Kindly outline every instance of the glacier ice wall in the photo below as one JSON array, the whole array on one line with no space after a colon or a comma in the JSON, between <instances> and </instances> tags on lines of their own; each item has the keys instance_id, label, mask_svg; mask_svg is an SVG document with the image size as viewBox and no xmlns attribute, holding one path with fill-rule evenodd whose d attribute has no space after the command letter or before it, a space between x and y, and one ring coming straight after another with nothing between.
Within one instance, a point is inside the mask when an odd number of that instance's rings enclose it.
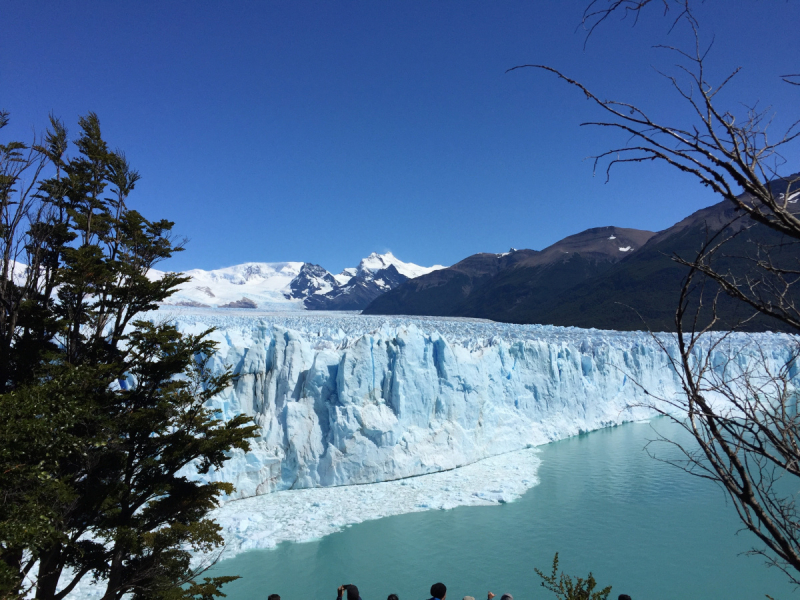
<instances>
[{"instance_id":1,"label":"glacier ice wall","mask_svg":"<svg viewBox=\"0 0 800 600\"><path fill-rule=\"evenodd\" d=\"M252 416L262 432L248 453L237 452L223 469L210 474L211 478L231 481L236 487L235 497L246 497L280 490L384 481L441 471L473 463L477 460L623 422L648 418L653 414L640 405L653 397L670 397L679 392L679 382L664 352L649 334L504 324L454 319L388 318L347 315L228 317L210 312L203 314L184 313L173 316L181 330L197 332L213 326L220 351L213 360L213 369L231 368L237 375L236 383L213 401L225 419L240 413ZM761 334L776 364L786 360L795 341L788 336ZM660 340L669 347L669 335Z\"/></svg>"}]
</instances>

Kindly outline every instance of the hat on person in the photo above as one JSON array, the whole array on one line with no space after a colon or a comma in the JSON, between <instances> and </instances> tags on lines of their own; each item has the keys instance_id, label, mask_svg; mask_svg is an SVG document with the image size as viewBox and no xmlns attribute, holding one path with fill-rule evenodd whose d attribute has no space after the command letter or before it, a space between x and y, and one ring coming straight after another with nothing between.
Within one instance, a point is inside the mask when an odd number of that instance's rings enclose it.
<instances>
[{"instance_id":1,"label":"hat on person","mask_svg":"<svg viewBox=\"0 0 800 600\"><path fill-rule=\"evenodd\" d=\"M445 597L446 591L446 586L442 583L436 583L431 586L430 592L432 597L436 599L441 600Z\"/></svg>"},{"instance_id":2,"label":"hat on person","mask_svg":"<svg viewBox=\"0 0 800 600\"><path fill-rule=\"evenodd\" d=\"M360 596L359 595L359 591L356 585L352 585L347 586L347 600L359 600Z\"/></svg>"},{"instance_id":3,"label":"hat on person","mask_svg":"<svg viewBox=\"0 0 800 600\"><path fill-rule=\"evenodd\" d=\"M462 599L465 600L475 600L475 598L471 596L466 596Z\"/></svg>"},{"instance_id":4,"label":"hat on person","mask_svg":"<svg viewBox=\"0 0 800 600\"><path fill-rule=\"evenodd\" d=\"M501 600L513 600L513 596L510 594L506 594L508 593L501 595Z\"/></svg>"}]
</instances>

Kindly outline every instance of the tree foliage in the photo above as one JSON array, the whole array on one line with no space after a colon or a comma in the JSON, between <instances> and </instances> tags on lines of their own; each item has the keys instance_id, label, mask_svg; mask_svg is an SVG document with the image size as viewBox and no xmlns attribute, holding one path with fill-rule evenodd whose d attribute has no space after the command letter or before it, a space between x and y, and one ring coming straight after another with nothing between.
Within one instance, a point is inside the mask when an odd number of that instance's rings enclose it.
<instances>
[{"instance_id":1,"label":"tree foliage","mask_svg":"<svg viewBox=\"0 0 800 600\"><path fill-rule=\"evenodd\" d=\"M0 589L4 598L33 592L38 599L61 599L87 577L105 583L104 600L130 595L135 598L212 598L229 578L212 578L199 583L190 563L190 550L209 551L222 544L218 526L206 516L223 494L234 491L230 483L200 483L195 476L221 466L232 449L246 449L256 430L243 415L223 422L205 403L229 384L231 373L211 374L206 365L215 348L205 334L184 335L172 325L145 320L143 313L156 308L185 278L173 273L151 280L148 272L183 246L172 235L172 221L150 221L127 205L139 177L122 152L108 149L95 114L80 118L75 156L68 156L67 129L53 117L45 136L31 145L13 141L0 146L0 249L3 258L0 291L0 411L5 417L0 430ZM8 114L1 113L0 128L8 122Z\"/></svg>"},{"instance_id":2,"label":"tree foliage","mask_svg":"<svg viewBox=\"0 0 800 600\"><path fill-rule=\"evenodd\" d=\"M541 586L555 594L559 600L607 600L613 586L608 586L600 590L594 591L598 584L590 571L586 579L578 577L574 578L562 572L558 573L559 558L557 552L553 558L552 572L547 576L536 567L535 571L542 580Z\"/></svg>"}]
</instances>

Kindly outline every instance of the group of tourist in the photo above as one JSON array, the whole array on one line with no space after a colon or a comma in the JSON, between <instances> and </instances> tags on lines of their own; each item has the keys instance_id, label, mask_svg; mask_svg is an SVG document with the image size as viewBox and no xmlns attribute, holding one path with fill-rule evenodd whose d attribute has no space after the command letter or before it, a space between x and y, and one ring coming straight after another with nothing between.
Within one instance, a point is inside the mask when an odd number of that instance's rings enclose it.
<instances>
[{"instance_id":1,"label":"group of tourist","mask_svg":"<svg viewBox=\"0 0 800 600\"><path fill-rule=\"evenodd\" d=\"M357 586L352 584L345 584L338 587L337 592L337 600L361 600ZM436 583L431 586L430 592L431 596L430 600L445 600L447 591L445 584L441 583ZM500 597L500 600L513 600L513 595L506 593ZM271 594L267 600L281 600L279 594ZM623 594L618 596L618 600L631 600L631 596ZM386 600L400 600L396 594L390 594ZM492 600L496 595L489 590L487 600ZM476 600L471 596L465 596L462 600Z\"/></svg>"},{"instance_id":2,"label":"group of tourist","mask_svg":"<svg viewBox=\"0 0 800 600\"><path fill-rule=\"evenodd\" d=\"M337 600L361 600L358 588L352 584L344 584L337 589ZM447 591L445 584L441 583L436 583L431 586L430 592L431 596L431 600L445 600ZM505 593L501 596L500 600L513 600L513 595ZM390 594L386 600L400 600L396 594ZM488 592L488 600L492 600L495 596L493 592ZM270 596L267 600L280 600L279 596ZM470 596L465 596L463 600L475 600L475 598Z\"/></svg>"}]
</instances>

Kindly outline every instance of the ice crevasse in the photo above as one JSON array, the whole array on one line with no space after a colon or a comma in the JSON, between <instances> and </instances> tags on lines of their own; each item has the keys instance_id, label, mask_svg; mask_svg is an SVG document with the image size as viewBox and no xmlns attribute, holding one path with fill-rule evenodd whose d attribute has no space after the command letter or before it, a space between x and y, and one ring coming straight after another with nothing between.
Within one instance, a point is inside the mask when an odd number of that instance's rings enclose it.
<instances>
[{"instance_id":1,"label":"ice crevasse","mask_svg":"<svg viewBox=\"0 0 800 600\"><path fill-rule=\"evenodd\" d=\"M253 417L261 432L248 453L236 452L222 469L209 473L208 478L233 482L239 498L292 489L379 482L451 469L493 456L628 421L650 418L653 414L645 405L657 397L669 398L680 392L680 383L665 352L650 334L454 321L385 319L354 316L347 318L233 318L181 315L177 320L178 328L195 333L213 325L220 352L211 360L213 370L233 369L237 376L235 384L211 401L224 419L242 413ZM786 363L796 342L791 336L762 334L758 339L776 366ZM672 345L669 336L662 336L661 344Z\"/></svg>"}]
</instances>

